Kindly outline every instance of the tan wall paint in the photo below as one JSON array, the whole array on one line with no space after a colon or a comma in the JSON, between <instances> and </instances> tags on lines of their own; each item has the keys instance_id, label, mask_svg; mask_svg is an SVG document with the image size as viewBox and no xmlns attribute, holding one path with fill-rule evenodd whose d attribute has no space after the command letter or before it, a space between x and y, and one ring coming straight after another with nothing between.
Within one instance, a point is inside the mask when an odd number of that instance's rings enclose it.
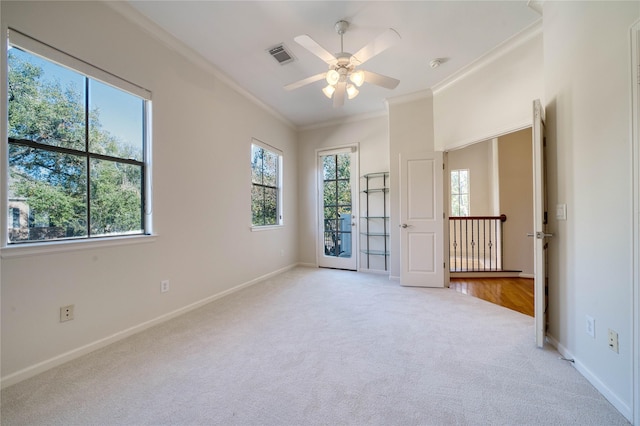
<instances>
[{"instance_id":1,"label":"tan wall paint","mask_svg":"<svg viewBox=\"0 0 640 426\"><path fill-rule=\"evenodd\" d=\"M507 221L503 224L504 236L504 248L503 269L520 271L528 276L534 276L534 263L533 238L527 237L527 233L533 232L533 191L532 140L531 129L526 129L521 131L498 138L499 162L499 185L500 213L507 215Z\"/></svg>"}]
</instances>

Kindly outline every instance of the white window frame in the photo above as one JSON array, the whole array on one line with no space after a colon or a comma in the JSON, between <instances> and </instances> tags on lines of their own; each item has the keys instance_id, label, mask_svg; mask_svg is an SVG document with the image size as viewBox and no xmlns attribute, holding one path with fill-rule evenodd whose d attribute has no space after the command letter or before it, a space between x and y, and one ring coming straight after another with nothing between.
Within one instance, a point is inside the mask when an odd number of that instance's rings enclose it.
<instances>
[{"instance_id":1,"label":"white window frame","mask_svg":"<svg viewBox=\"0 0 640 426\"><path fill-rule=\"evenodd\" d=\"M249 177L250 185L249 198L250 202L249 215L250 231L262 231L281 228L284 226L283 199L283 171L284 155L281 150L252 137L250 145L250 158ZM251 166L251 157L254 145L259 147L278 156L278 168L276 188L277 188L277 223L272 225L253 225L251 208L252 202L252 192L253 186Z\"/></svg>"},{"instance_id":2,"label":"white window frame","mask_svg":"<svg viewBox=\"0 0 640 426\"><path fill-rule=\"evenodd\" d=\"M145 193L144 229L142 234L105 236L98 238L87 238L22 242L18 244L9 244L8 229L9 222L7 213L0 215L1 239L0 256L4 258L69 251L98 247L152 242L156 238L153 234L152 207L152 179L151 120L152 116L151 95L150 91L81 60L51 46L41 42L13 29L8 29L0 50L2 70L7 70L8 48L9 44L27 52L80 73L86 76L142 98L145 103L145 113L143 137L145 173L144 177ZM8 112L6 102L8 90L6 78L0 82L1 96L5 101L0 107L1 117L5 124L1 126L0 137L2 141L0 150L3 169L1 196L5 207L8 200L8 130L6 124L8 120Z\"/></svg>"}]
</instances>

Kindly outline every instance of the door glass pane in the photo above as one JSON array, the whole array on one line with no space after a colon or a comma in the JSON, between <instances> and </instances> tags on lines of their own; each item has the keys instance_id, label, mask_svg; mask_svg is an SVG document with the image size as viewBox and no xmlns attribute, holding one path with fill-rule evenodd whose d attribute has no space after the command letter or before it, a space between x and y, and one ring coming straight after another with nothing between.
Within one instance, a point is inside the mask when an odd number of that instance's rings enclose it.
<instances>
[{"instance_id":1,"label":"door glass pane","mask_svg":"<svg viewBox=\"0 0 640 426\"><path fill-rule=\"evenodd\" d=\"M9 171L8 208L20 210L18 227L9 228L9 241L14 242L49 240L87 236L86 223L86 165L83 157L9 144Z\"/></svg>"},{"instance_id":2,"label":"door glass pane","mask_svg":"<svg viewBox=\"0 0 640 426\"><path fill-rule=\"evenodd\" d=\"M351 216L352 210L352 200L350 176L350 154L339 154L323 157L323 174L324 178L323 189L323 194L324 252L326 256L345 257L350 258L352 254L352 220Z\"/></svg>"},{"instance_id":3,"label":"door glass pane","mask_svg":"<svg viewBox=\"0 0 640 426\"><path fill-rule=\"evenodd\" d=\"M350 162L351 158L349 153L344 153L342 154L338 154L336 159L337 167L337 177L340 179L350 179Z\"/></svg>"}]
</instances>

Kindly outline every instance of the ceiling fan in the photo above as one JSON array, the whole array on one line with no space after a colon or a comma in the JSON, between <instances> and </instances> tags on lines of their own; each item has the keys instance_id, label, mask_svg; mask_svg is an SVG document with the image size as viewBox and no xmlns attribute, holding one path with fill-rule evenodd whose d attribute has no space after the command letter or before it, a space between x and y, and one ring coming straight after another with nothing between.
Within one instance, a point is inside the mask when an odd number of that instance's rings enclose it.
<instances>
[{"instance_id":1,"label":"ceiling fan","mask_svg":"<svg viewBox=\"0 0 640 426\"><path fill-rule=\"evenodd\" d=\"M357 88L365 82L373 84L389 89L394 89L399 84L399 80L383 75L368 71L357 69L360 65L393 45L401 38L395 30L390 28L378 36L372 41L354 54L344 52L343 41L343 36L349 26L348 21L340 20L334 26L341 39L341 52L333 55L309 36L305 34L293 38L296 42L324 61L329 65L329 70L287 85L283 88L287 90L293 90L314 82L325 79L328 85L322 89L324 94L329 98L333 97L333 108L341 107L344 103L345 94L352 100L359 92Z\"/></svg>"}]
</instances>

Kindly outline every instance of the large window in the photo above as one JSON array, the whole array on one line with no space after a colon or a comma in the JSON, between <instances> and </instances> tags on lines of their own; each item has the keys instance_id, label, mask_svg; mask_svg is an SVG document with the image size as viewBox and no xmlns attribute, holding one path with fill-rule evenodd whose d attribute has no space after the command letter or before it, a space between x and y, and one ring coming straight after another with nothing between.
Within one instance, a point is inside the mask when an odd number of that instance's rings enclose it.
<instances>
[{"instance_id":1,"label":"large window","mask_svg":"<svg viewBox=\"0 0 640 426\"><path fill-rule=\"evenodd\" d=\"M147 155L146 132L149 97L143 89L136 88L136 94L121 88L133 85L12 31L7 59L8 69L8 207L10 215L7 226L9 243L34 242L149 233L145 211L146 203ZM102 81L92 76L92 71L106 79ZM82 71L74 69L77 64Z\"/></svg>"},{"instance_id":2,"label":"large window","mask_svg":"<svg viewBox=\"0 0 640 426\"><path fill-rule=\"evenodd\" d=\"M282 225L281 196L282 155L279 151L273 148L254 140L251 146L251 171L252 179L251 202L252 226L254 227Z\"/></svg>"},{"instance_id":3,"label":"large window","mask_svg":"<svg viewBox=\"0 0 640 426\"><path fill-rule=\"evenodd\" d=\"M451 171L451 216L455 217L464 216L470 216L470 204L469 181L469 170L463 169Z\"/></svg>"}]
</instances>

